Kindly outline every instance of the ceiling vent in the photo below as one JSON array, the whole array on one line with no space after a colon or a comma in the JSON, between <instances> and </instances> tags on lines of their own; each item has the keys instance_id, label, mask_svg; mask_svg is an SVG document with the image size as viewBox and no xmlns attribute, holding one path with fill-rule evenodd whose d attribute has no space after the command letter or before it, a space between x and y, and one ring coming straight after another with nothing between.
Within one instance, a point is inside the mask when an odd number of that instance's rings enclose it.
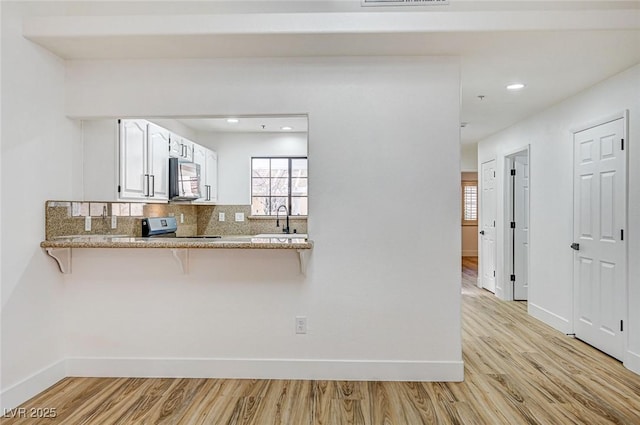
<instances>
[{"instance_id":1,"label":"ceiling vent","mask_svg":"<svg viewBox=\"0 0 640 425\"><path fill-rule=\"evenodd\" d=\"M450 0L361 0L361 5L364 6L420 6L443 5L448 5Z\"/></svg>"}]
</instances>

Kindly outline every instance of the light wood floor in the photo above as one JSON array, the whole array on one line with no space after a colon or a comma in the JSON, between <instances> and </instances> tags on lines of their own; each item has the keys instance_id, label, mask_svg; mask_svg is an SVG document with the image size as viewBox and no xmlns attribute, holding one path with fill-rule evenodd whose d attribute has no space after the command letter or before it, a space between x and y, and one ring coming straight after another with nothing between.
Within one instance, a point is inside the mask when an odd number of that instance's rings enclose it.
<instances>
[{"instance_id":1,"label":"light wood floor","mask_svg":"<svg viewBox=\"0 0 640 425\"><path fill-rule=\"evenodd\" d=\"M67 378L26 403L21 407L56 408L56 419L4 419L2 425L33 424L100 424L226 424L240 425L286 424L290 425L327 424L412 425L425 424L476 424L483 425L506 424L640 424L640 377L626 370L619 362L576 340L569 338L526 315L526 303L501 301L475 286L477 265L475 258L464 258L463 263L463 345L466 381L461 383L370 382L295 381L283 380L163 379L119 379Z\"/></svg>"}]
</instances>

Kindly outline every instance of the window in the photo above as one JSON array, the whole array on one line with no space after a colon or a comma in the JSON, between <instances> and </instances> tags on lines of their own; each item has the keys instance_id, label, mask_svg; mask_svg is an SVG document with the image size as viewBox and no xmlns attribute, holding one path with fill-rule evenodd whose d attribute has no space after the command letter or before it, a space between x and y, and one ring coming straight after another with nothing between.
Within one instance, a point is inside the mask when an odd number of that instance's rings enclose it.
<instances>
[{"instance_id":1,"label":"window","mask_svg":"<svg viewBox=\"0 0 640 425\"><path fill-rule=\"evenodd\" d=\"M477 182L473 181L462 181L462 225L477 225L478 215L478 189Z\"/></svg>"},{"instance_id":2,"label":"window","mask_svg":"<svg viewBox=\"0 0 640 425\"><path fill-rule=\"evenodd\" d=\"M251 162L252 175L251 182L251 214L255 216L275 216L280 208L280 215L284 215L283 205L292 216L308 216L308 170L306 157L252 157Z\"/></svg>"}]
</instances>

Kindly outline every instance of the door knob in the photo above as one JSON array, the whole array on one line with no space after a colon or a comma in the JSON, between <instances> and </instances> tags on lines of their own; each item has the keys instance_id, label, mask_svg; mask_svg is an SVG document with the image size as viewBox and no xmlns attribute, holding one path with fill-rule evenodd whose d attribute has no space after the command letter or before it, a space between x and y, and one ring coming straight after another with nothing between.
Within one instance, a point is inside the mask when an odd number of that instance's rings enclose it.
<instances>
[{"instance_id":1,"label":"door knob","mask_svg":"<svg viewBox=\"0 0 640 425\"><path fill-rule=\"evenodd\" d=\"M479 233L482 235L486 234L485 233L484 229L483 231L482 229Z\"/></svg>"},{"instance_id":2,"label":"door knob","mask_svg":"<svg viewBox=\"0 0 640 425\"><path fill-rule=\"evenodd\" d=\"M569 246L573 249L577 251L579 251L580 247L579 243L573 243Z\"/></svg>"}]
</instances>

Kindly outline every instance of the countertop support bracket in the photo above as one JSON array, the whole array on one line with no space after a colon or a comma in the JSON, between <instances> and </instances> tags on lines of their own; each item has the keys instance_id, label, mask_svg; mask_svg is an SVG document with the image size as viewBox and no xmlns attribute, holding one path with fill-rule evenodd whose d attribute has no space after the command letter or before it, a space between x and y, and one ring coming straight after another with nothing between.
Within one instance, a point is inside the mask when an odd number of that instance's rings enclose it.
<instances>
[{"instance_id":1,"label":"countertop support bracket","mask_svg":"<svg viewBox=\"0 0 640 425\"><path fill-rule=\"evenodd\" d=\"M308 261L310 254L311 250L307 249L299 249L295 250L297 251L299 257L300 269L301 274L306 275Z\"/></svg>"},{"instance_id":2,"label":"countertop support bracket","mask_svg":"<svg viewBox=\"0 0 640 425\"><path fill-rule=\"evenodd\" d=\"M183 274L189 274L189 258L188 249L179 249L171 249L173 255L179 264Z\"/></svg>"},{"instance_id":3,"label":"countertop support bracket","mask_svg":"<svg viewBox=\"0 0 640 425\"><path fill-rule=\"evenodd\" d=\"M72 248L45 248L48 255L55 259L62 274L71 274L71 266Z\"/></svg>"}]
</instances>

